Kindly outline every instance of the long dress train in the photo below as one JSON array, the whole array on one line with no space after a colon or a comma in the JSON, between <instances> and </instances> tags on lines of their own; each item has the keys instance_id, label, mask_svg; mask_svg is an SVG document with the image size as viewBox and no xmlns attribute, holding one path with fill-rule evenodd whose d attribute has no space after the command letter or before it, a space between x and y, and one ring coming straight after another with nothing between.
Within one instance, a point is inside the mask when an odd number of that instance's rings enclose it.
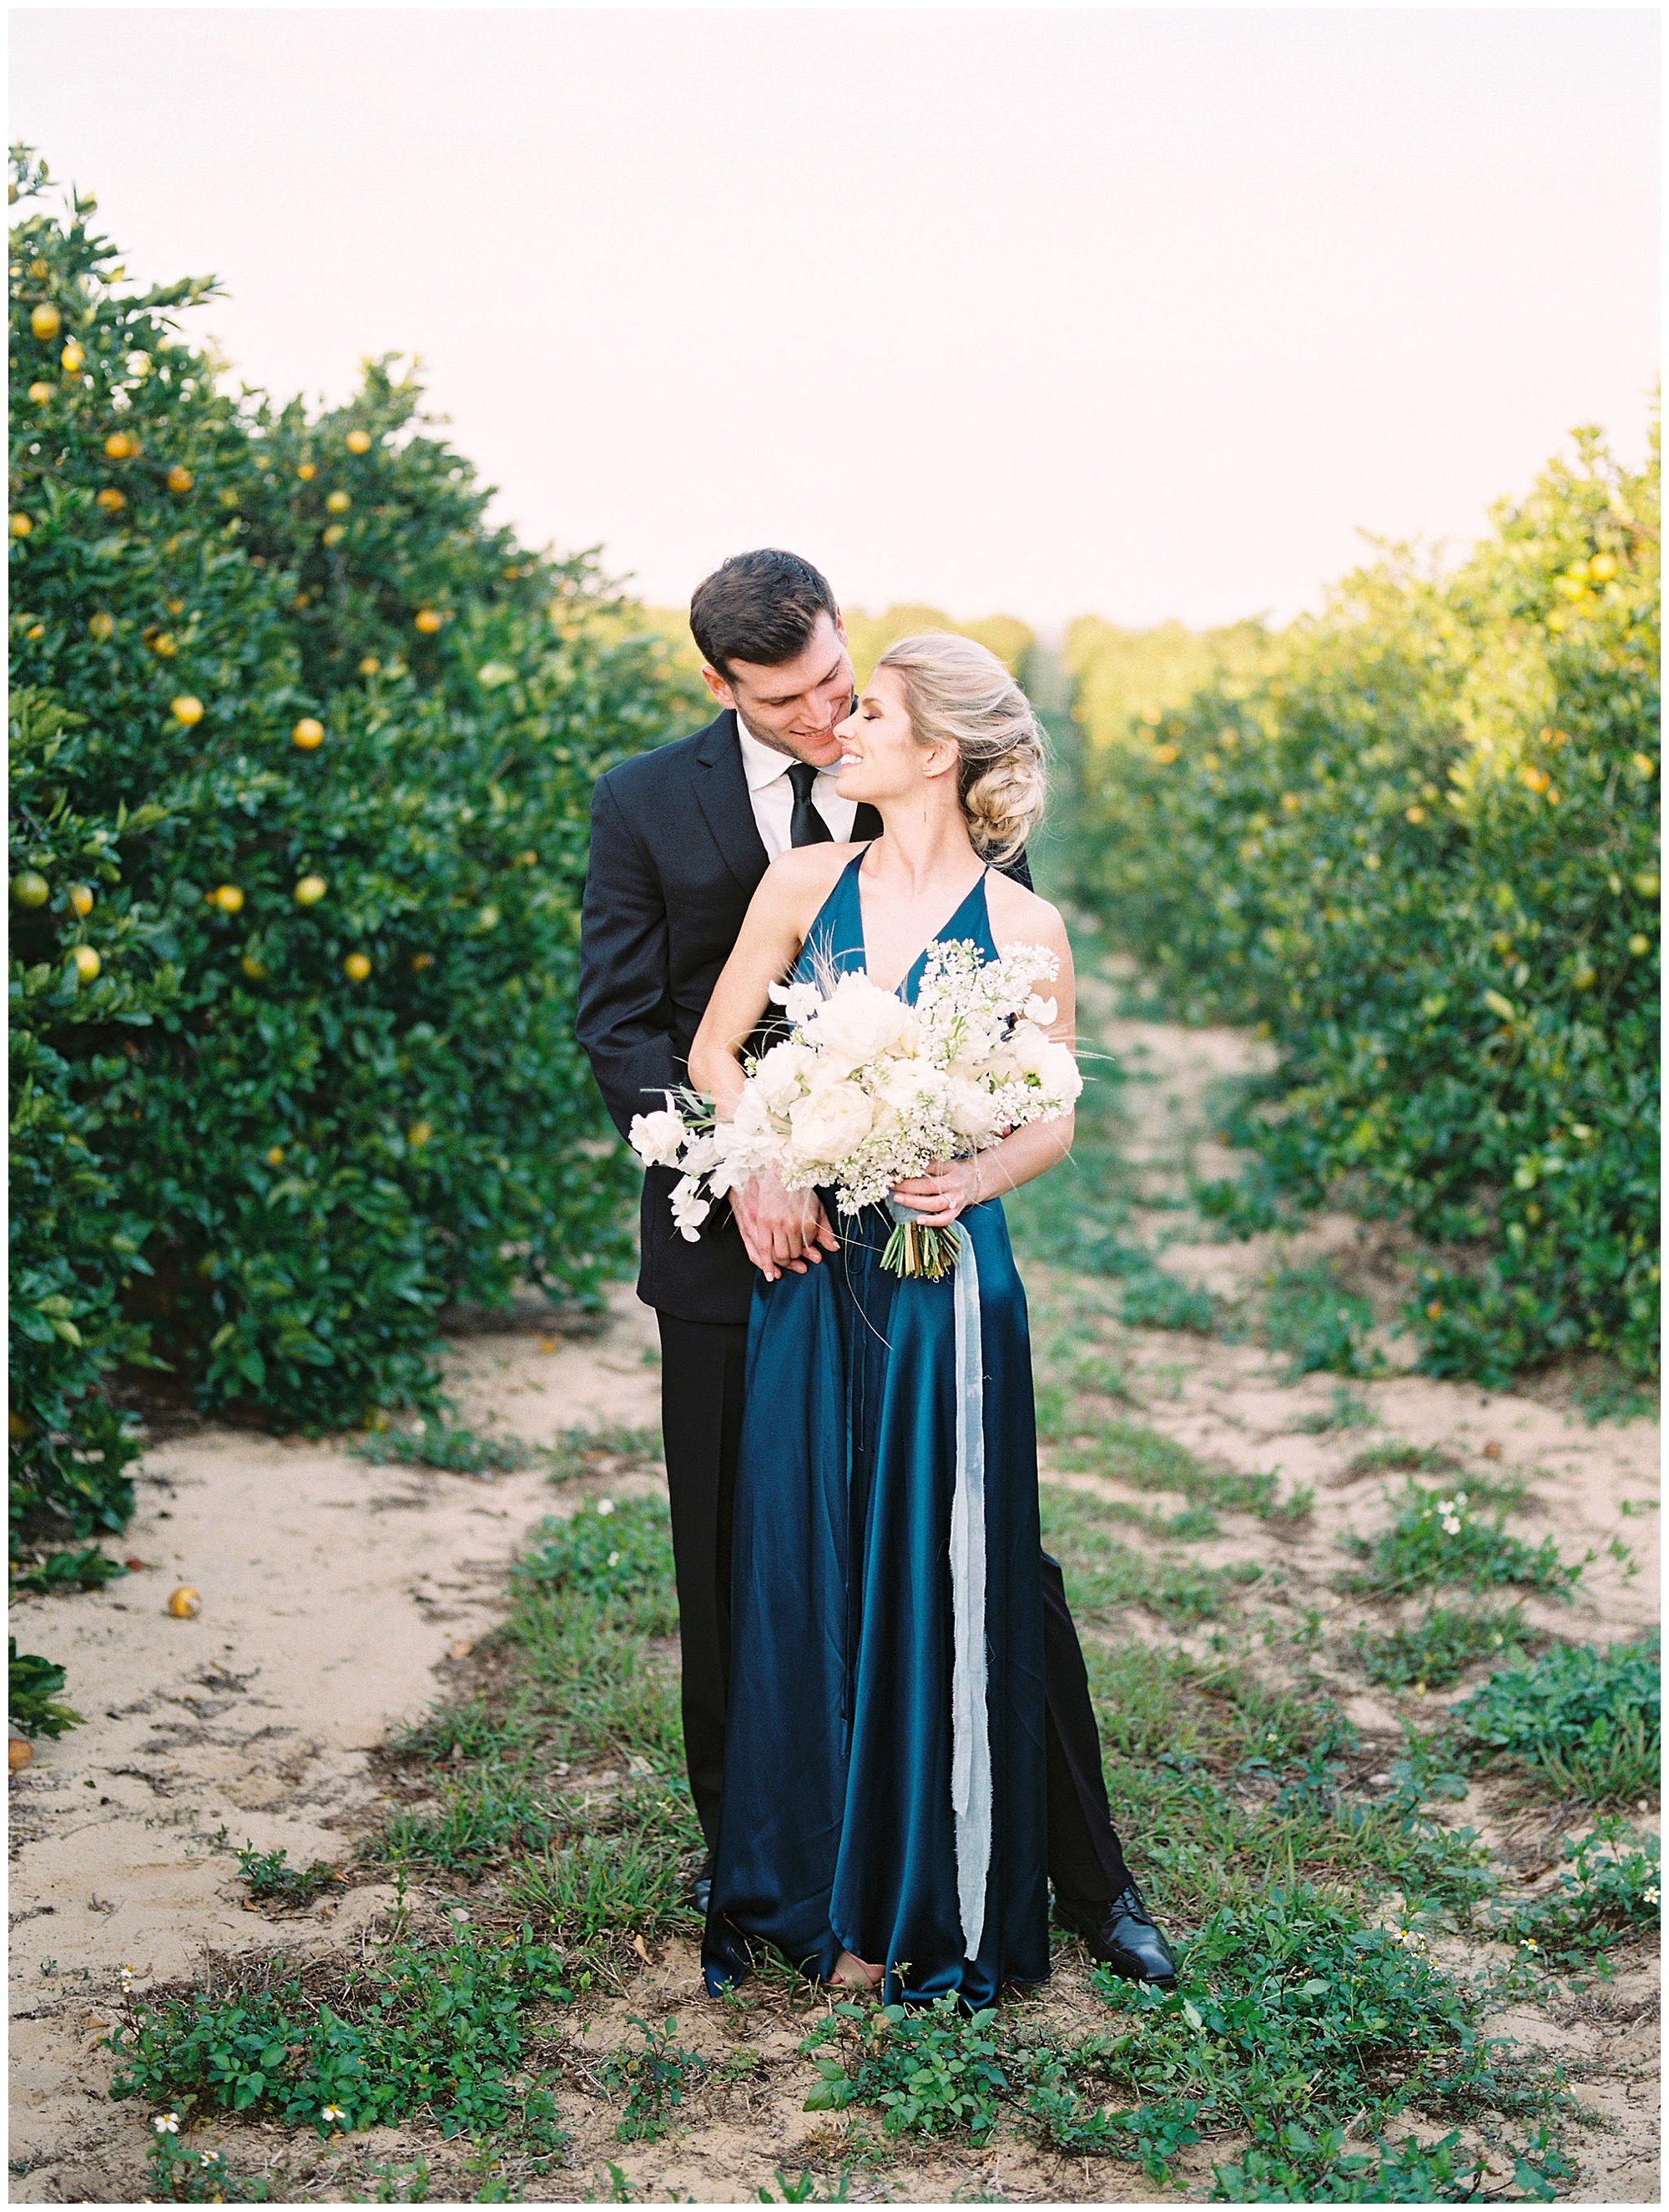
<instances>
[{"instance_id":1,"label":"long dress train","mask_svg":"<svg viewBox=\"0 0 1669 2212\"><path fill-rule=\"evenodd\" d=\"M1035 1420L1026 1307L999 1200L989 1200L959 1218L972 1253L941 1281L900 1280L880 1266L891 1221L884 1206L840 1218L841 1252L755 1289L732 1540L732 1641L722 1807L702 1963L712 1993L743 1978L760 1939L808 1972L827 1979L843 1948L885 1966L888 2001L955 1994L974 2008L991 2003L1005 1979L1039 1980L1048 1972L1042 1623ZM847 867L810 931L795 973L864 968L859 854ZM967 940L995 958L983 878L932 942ZM913 1000L931 945L898 988Z\"/></svg>"}]
</instances>

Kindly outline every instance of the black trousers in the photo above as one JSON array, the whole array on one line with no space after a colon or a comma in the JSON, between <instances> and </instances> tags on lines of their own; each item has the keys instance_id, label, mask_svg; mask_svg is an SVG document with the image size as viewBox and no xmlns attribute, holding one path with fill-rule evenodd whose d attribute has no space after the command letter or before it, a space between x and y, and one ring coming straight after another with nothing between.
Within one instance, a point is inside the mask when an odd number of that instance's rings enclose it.
<instances>
[{"instance_id":1,"label":"black trousers","mask_svg":"<svg viewBox=\"0 0 1669 2212\"><path fill-rule=\"evenodd\" d=\"M663 1425L681 1625L683 1719L690 1788L709 1848L714 1844L722 1783L730 1637L731 1537L745 1368L746 1325L688 1322L660 1312ZM1085 1665L1057 1562L1043 1554L1048 1874L1058 1894L1102 1903L1114 1898L1131 1879L1111 1820Z\"/></svg>"}]
</instances>

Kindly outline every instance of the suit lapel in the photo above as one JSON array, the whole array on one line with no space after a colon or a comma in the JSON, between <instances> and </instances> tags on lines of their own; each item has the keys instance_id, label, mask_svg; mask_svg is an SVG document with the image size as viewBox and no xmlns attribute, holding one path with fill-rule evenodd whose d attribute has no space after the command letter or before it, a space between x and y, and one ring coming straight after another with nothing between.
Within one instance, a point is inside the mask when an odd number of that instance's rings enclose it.
<instances>
[{"instance_id":1,"label":"suit lapel","mask_svg":"<svg viewBox=\"0 0 1669 2212\"><path fill-rule=\"evenodd\" d=\"M768 857L756 822L742 760L735 714L727 708L703 732L695 752L700 769L693 784L696 802L730 870L750 896L767 871Z\"/></svg>"}]
</instances>

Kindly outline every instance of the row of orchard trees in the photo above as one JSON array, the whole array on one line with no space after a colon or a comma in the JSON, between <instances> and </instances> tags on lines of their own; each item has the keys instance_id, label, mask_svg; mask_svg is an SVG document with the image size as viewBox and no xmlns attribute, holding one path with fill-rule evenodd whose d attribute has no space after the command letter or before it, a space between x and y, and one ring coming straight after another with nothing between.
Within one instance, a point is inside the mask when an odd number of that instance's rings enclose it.
<instances>
[{"instance_id":1,"label":"row of orchard trees","mask_svg":"<svg viewBox=\"0 0 1669 2212\"><path fill-rule=\"evenodd\" d=\"M688 695L657 641L635 630L589 560L536 555L482 519L487 494L418 415L415 386L379 362L349 404L320 413L228 393L178 326L207 285L128 289L86 198L58 200L38 161L14 153L11 322L12 1513L32 1538L120 1527L133 1443L112 1376L140 1362L205 1407L240 1408L282 1425L337 1425L434 1389L428 1354L444 1302L502 1300L519 1279L583 1297L621 1257L622 1169L571 1032L589 787L600 767L685 720Z\"/></svg>"},{"instance_id":2,"label":"row of orchard trees","mask_svg":"<svg viewBox=\"0 0 1669 2212\"><path fill-rule=\"evenodd\" d=\"M1595 433L1581 433L1524 497L1499 506L1490 532L1452 573L1393 552L1344 581L1321 614L1280 631L1128 633L1080 623L1068 642L1084 729L1076 888L1193 1016L1259 1021L1279 1046L1279 1065L1247 1127L1278 1186L1311 1200L1332 1189L1408 1222L1429 1255L1409 1314L1430 1370L1496 1379L1558 1352L1603 1353L1642 1376L1657 1370L1660 483L1656 450L1640 471L1621 465Z\"/></svg>"}]
</instances>

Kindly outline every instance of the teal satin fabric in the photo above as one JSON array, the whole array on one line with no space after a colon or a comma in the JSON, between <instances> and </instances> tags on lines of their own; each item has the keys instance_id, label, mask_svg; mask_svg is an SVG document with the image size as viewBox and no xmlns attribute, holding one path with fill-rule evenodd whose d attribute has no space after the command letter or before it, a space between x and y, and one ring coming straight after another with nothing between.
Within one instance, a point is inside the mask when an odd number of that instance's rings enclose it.
<instances>
[{"instance_id":1,"label":"teal satin fabric","mask_svg":"<svg viewBox=\"0 0 1669 2212\"><path fill-rule=\"evenodd\" d=\"M955 1279L900 1281L880 1266L891 1221L883 1206L842 1218L824 1195L843 1245L819 1265L755 1288L732 1542L732 1639L723 1802L702 1963L711 1993L743 1978L759 1940L822 1979L845 1949L886 1966L888 2001L955 1995L974 2008L992 2002L1005 1979L1041 1979L1048 1971L1042 1626L1035 1423L1026 1308L999 1201L990 1200L961 1216L977 1263L984 1374L986 1698L992 1782L992 1841L978 1955L964 1956L951 1789L953 1616L948 1547L956 1465ZM796 974L864 966L858 855L844 872L809 934ZM995 957L982 880L934 941L968 939ZM928 954L926 948L900 988L913 998Z\"/></svg>"}]
</instances>

